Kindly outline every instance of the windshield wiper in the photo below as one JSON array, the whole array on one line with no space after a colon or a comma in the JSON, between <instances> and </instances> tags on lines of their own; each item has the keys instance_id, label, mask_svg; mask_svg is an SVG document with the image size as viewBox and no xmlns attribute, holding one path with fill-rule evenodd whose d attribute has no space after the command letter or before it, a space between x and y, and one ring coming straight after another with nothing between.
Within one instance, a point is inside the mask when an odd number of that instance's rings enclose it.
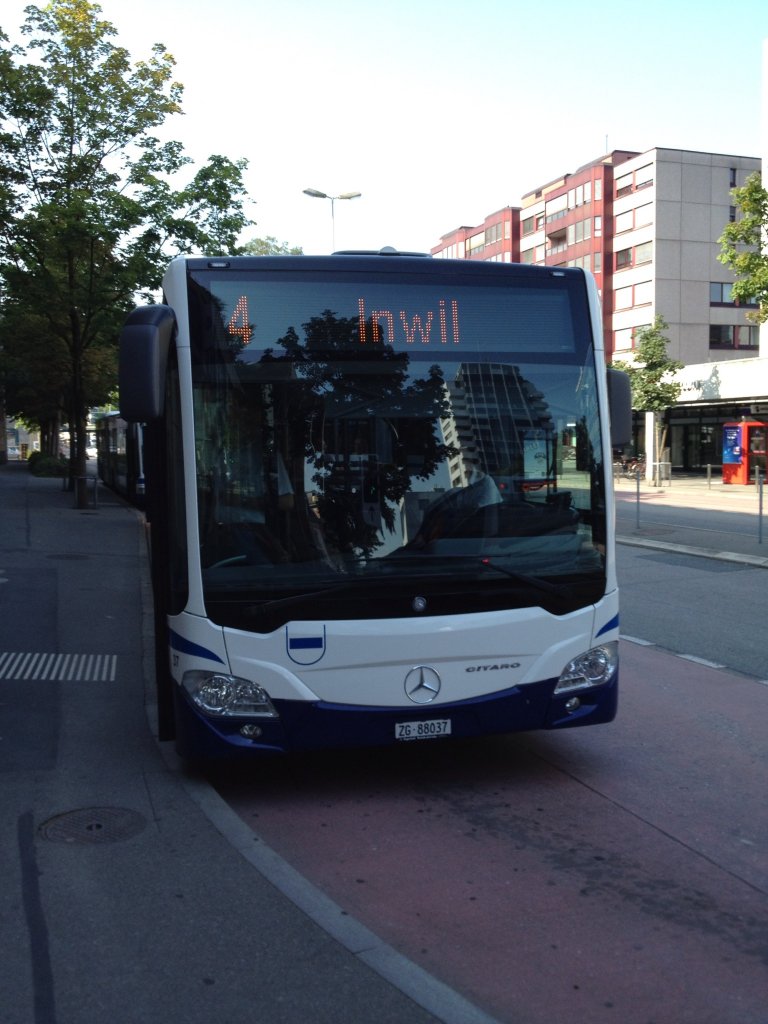
<instances>
[{"instance_id":1,"label":"windshield wiper","mask_svg":"<svg viewBox=\"0 0 768 1024\"><path fill-rule=\"evenodd\" d=\"M325 597L342 593L346 594L369 590L373 586L381 587L382 577L377 575L347 577L344 581L320 587L314 590L291 594L281 598L267 598L262 601L253 601L249 604L248 611L253 614L258 614L287 608L305 601L316 601ZM387 580L388 586L394 584L398 586L424 582L424 577L420 575L388 575ZM442 575L454 578L454 574L443 573Z\"/></svg>"},{"instance_id":2,"label":"windshield wiper","mask_svg":"<svg viewBox=\"0 0 768 1024\"><path fill-rule=\"evenodd\" d=\"M554 582L541 577L508 569L487 557L478 559L464 556L460 559L455 557L436 565L433 559L424 558L424 564L418 564L418 571L405 573L398 571L389 560L378 565L378 570L366 575L354 575L308 590L304 589L281 597L264 596L263 600L253 595L253 587L243 584L229 589L229 594L249 617L269 616L308 603L313 607L327 597L343 596L348 597L357 593L367 594L385 584L385 590L379 593L392 599L397 592L402 596L404 588L415 588L439 581L450 581L465 594L470 570L476 582L479 578L478 568L482 574L496 572L517 584L520 588L560 602L572 600L576 591L567 584ZM413 558L398 560L399 564L408 563L415 568ZM245 590L251 590L251 597L245 598Z\"/></svg>"},{"instance_id":3,"label":"windshield wiper","mask_svg":"<svg viewBox=\"0 0 768 1024\"><path fill-rule=\"evenodd\" d=\"M512 570L498 564L487 557L479 559L479 564L485 569L498 572L516 582L546 594L551 594L566 599L572 598L574 594L573 589L566 584L552 582L544 578Z\"/></svg>"}]
</instances>

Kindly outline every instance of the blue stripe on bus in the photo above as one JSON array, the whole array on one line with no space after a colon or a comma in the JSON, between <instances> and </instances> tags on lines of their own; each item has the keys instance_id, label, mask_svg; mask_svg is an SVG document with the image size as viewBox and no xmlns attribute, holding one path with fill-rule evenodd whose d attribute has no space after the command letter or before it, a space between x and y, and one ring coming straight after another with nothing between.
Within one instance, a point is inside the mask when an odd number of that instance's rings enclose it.
<instances>
[{"instance_id":1,"label":"blue stripe on bus","mask_svg":"<svg viewBox=\"0 0 768 1024\"><path fill-rule=\"evenodd\" d=\"M172 630L169 630L170 640L170 645L173 649L183 653L215 661L225 665L223 659L211 651L183 637Z\"/></svg>"},{"instance_id":2,"label":"blue stripe on bus","mask_svg":"<svg viewBox=\"0 0 768 1024\"><path fill-rule=\"evenodd\" d=\"M304 638L289 638L289 649L297 650L302 649L321 649L324 644L324 637L306 637Z\"/></svg>"},{"instance_id":3,"label":"blue stripe on bus","mask_svg":"<svg viewBox=\"0 0 768 1024\"><path fill-rule=\"evenodd\" d=\"M619 627L619 617L618 612L613 618L603 625L603 627L597 632L596 637L598 637L607 632Z\"/></svg>"}]
</instances>

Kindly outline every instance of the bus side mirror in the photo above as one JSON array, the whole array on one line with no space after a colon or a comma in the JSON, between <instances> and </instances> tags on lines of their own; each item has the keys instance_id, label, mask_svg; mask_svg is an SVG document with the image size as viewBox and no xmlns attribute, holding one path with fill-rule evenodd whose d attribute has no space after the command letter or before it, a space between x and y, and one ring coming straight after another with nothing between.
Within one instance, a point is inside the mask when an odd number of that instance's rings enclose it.
<instances>
[{"instance_id":1,"label":"bus side mirror","mask_svg":"<svg viewBox=\"0 0 768 1024\"><path fill-rule=\"evenodd\" d=\"M157 304L137 307L128 317L119 337L119 400L121 416L129 422L150 422L163 416L164 410L165 380L169 347L175 331L176 319L173 310L165 305Z\"/></svg>"},{"instance_id":2,"label":"bus side mirror","mask_svg":"<svg viewBox=\"0 0 768 1024\"><path fill-rule=\"evenodd\" d=\"M611 435L611 443L614 448L619 448L629 443L632 438L632 402L630 378L627 373L611 368L607 368L607 382Z\"/></svg>"}]
</instances>

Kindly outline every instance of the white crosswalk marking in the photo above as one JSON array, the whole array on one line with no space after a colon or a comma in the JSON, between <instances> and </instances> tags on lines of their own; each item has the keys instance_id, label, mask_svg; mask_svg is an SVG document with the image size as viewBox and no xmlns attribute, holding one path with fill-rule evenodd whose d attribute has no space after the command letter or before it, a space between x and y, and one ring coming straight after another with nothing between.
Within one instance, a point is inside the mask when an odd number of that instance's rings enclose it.
<instances>
[{"instance_id":1,"label":"white crosswalk marking","mask_svg":"<svg viewBox=\"0 0 768 1024\"><path fill-rule=\"evenodd\" d=\"M7 679L30 681L71 681L94 682L114 682L116 678L117 664L117 656L106 654L73 654L30 652L0 652L0 680Z\"/></svg>"}]
</instances>

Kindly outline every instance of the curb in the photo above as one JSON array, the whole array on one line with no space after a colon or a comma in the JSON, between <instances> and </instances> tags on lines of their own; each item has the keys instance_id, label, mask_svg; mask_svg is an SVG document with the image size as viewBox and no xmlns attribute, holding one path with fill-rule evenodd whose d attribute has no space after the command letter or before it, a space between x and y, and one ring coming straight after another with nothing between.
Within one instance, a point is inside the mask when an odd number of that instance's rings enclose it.
<instances>
[{"instance_id":1,"label":"curb","mask_svg":"<svg viewBox=\"0 0 768 1024\"><path fill-rule=\"evenodd\" d=\"M616 543L630 546L669 551L675 553L707 558L760 568L768 568L768 556L764 557L692 546L673 543L621 536L616 535Z\"/></svg>"}]
</instances>

